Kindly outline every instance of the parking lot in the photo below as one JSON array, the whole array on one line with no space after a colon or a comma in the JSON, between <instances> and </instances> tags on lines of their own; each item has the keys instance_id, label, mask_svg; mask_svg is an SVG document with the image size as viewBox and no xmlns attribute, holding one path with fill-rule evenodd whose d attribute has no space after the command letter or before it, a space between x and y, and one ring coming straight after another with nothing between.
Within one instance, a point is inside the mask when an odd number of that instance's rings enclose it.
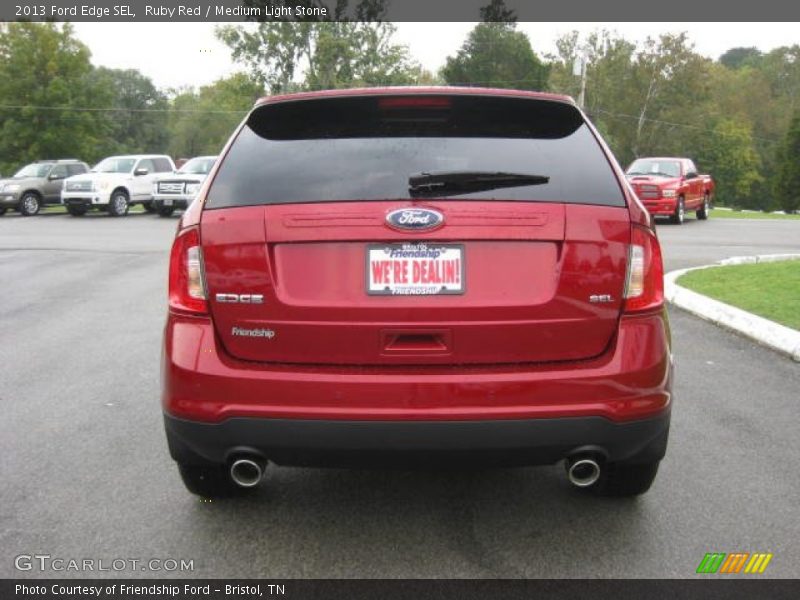
<instances>
[{"instance_id":1,"label":"parking lot","mask_svg":"<svg viewBox=\"0 0 800 600\"><path fill-rule=\"evenodd\" d=\"M543 468L449 472L353 471L270 467L264 487L249 498L205 503L187 493L166 450L159 403L159 354L164 315L168 251L177 221L140 213L115 220L99 213L78 219L50 212L30 219L8 214L0 219L0 400L4 414L0 424L0 577L48 576L14 569L16 555L42 553L68 558L168 558L193 560L195 577L691 577L706 552L773 552L766 577L795 577L800 559L800 481L794 467L800 459L800 437L797 432L800 365L673 308L671 314L677 370L670 447L652 491L637 500L618 500L583 496L568 484L561 465ZM659 225L668 271L736 255L800 252L800 222L712 219L704 223L690 219L684 226ZM125 577L155 575L123 570ZM64 571L49 576L82 576Z\"/></svg>"}]
</instances>

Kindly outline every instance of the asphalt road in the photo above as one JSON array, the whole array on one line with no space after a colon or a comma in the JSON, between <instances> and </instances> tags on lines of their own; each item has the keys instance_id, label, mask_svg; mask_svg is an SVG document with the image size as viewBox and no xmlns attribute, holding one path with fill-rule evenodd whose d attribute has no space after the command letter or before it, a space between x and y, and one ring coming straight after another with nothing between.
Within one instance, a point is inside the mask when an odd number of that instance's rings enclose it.
<instances>
[{"instance_id":1,"label":"asphalt road","mask_svg":"<svg viewBox=\"0 0 800 600\"><path fill-rule=\"evenodd\" d=\"M158 371L168 249L177 220L141 215L116 220L101 215L78 219L56 214L27 219L5 215L0 226L0 577L81 576L74 572L18 572L13 559L20 554L44 554L67 559L193 559L195 577L691 577L705 552L773 552L766 576L795 577L800 559L800 480L795 469L800 459L800 365L679 311L671 310L678 376L670 447L654 488L636 500L599 499L578 494L565 480L562 467L454 472L397 472L270 468L265 486L251 498L205 503L185 492L166 450L160 415ZM800 251L800 222L713 220L659 228L669 270L743 254ZM164 573L123 570L125 576L158 576Z\"/></svg>"}]
</instances>

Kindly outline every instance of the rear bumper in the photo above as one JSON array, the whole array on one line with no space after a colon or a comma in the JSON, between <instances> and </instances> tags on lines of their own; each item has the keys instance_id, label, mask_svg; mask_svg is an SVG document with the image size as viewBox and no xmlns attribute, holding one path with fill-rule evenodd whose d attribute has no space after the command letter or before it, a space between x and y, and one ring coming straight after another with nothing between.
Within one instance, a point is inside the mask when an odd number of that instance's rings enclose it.
<instances>
[{"instance_id":1,"label":"rear bumper","mask_svg":"<svg viewBox=\"0 0 800 600\"><path fill-rule=\"evenodd\" d=\"M163 406L170 449L174 458L184 463L223 462L238 453L255 453L280 464L347 465L375 461L385 463L401 455L403 463L428 464L437 457L498 464L549 464L582 449L591 449L614 461L657 459L664 454L669 423L673 369L666 311L655 314L622 317L615 340L603 355L587 361L531 365L496 365L461 367L349 367L259 364L231 358L220 343L210 319L170 315L167 322L163 358Z\"/></svg>"},{"instance_id":2,"label":"rear bumper","mask_svg":"<svg viewBox=\"0 0 800 600\"><path fill-rule=\"evenodd\" d=\"M162 370L162 403L165 414L192 421L218 422L237 417L334 420L431 421L598 417L618 422L651 418L665 411L671 403L672 362L667 315L665 308L661 313L621 317L616 336L605 353L591 360L558 363L470 366L326 366L255 363L232 358L221 345L210 319L169 315L165 331Z\"/></svg>"},{"instance_id":3,"label":"rear bumper","mask_svg":"<svg viewBox=\"0 0 800 600\"><path fill-rule=\"evenodd\" d=\"M599 417L519 420L460 421L360 421L235 418L216 424L193 422L164 415L167 437L172 458L183 464L225 464L242 455L256 455L280 465L340 467L374 465L430 466L436 464L453 464L517 466L551 464L574 454L591 452L609 461L633 463L659 461L666 452L670 415L668 410L656 418L626 423L615 423Z\"/></svg>"}]
</instances>

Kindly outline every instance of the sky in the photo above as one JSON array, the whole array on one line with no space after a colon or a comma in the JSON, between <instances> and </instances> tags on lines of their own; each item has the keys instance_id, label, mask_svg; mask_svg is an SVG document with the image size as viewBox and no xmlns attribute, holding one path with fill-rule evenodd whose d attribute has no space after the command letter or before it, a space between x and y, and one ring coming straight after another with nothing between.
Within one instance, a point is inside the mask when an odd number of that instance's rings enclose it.
<instances>
[{"instance_id":1,"label":"sky","mask_svg":"<svg viewBox=\"0 0 800 600\"><path fill-rule=\"evenodd\" d=\"M77 36L90 48L94 65L115 68L135 68L151 78L157 87L170 88L204 85L242 69L232 62L227 46L216 40L214 33L216 25L212 23L91 23L74 23ZM606 29L614 31L631 41L642 41L649 36L686 31L698 53L716 59L729 48L737 46L754 46L766 52L776 47L800 43L800 27L795 23L538 23L519 23L519 28L528 34L534 50L540 55L555 53L555 40L565 33L576 30L584 37L595 30ZM458 50L474 23L397 23L396 40L408 46L412 56L427 69L435 72L444 64L445 58Z\"/></svg>"}]
</instances>

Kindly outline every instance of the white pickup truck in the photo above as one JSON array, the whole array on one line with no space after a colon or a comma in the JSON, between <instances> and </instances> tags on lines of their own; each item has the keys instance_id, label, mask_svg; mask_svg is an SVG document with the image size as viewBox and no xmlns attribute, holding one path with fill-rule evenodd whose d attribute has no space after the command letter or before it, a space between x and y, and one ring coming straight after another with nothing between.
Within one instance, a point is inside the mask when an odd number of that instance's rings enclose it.
<instances>
[{"instance_id":1,"label":"white pickup truck","mask_svg":"<svg viewBox=\"0 0 800 600\"><path fill-rule=\"evenodd\" d=\"M142 203L148 211L153 211L153 185L156 178L165 173L171 173L176 169L171 157L164 155L127 155L110 157L101 161L88 173L72 177L66 179L61 194L61 201L72 216L84 215L88 210L94 208L107 211L110 216L124 216L132 204Z\"/></svg>"}]
</instances>

